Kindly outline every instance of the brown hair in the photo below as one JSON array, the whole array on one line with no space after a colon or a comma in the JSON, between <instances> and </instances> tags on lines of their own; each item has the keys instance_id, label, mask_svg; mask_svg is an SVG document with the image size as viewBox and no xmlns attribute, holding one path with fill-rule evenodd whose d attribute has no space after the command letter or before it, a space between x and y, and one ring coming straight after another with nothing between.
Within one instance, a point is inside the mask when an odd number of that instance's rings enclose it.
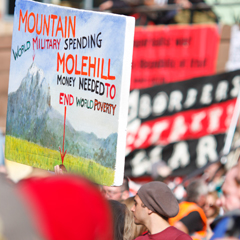
<instances>
[{"instance_id":1,"label":"brown hair","mask_svg":"<svg viewBox=\"0 0 240 240\"><path fill-rule=\"evenodd\" d=\"M115 200L109 200L109 201L111 207L113 220L114 234L114 240L123 240L124 231L125 219L125 210L127 209L125 205Z\"/></svg>"},{"instance_id":2,"label":"brown hair","mask_svg":"<svg viewBox=\"0 0 240 240\"><path fill-rule=\"evenodd\" d=\"M208 194L206 195L211 196L215 199L214 209L215 207L215 212L213 216L211 216L215 218L219 215L220 207L216 205L216 202L218 198L218 194L217 191L212 191L214 192L208 192Z\"/></svg>"},{"instance_id":3,"label":"brown hair","mask_svg":"<svg viewBox=\"0 0 240 240\"><path fill-rule=\"evenodd\" d=\"M133 218L133 216L124 203L121 203L115 200L109 200L110 205L112 210L113 221L114 229L114 240L131 240L134 238L133 235L132 228L134 223Z\"/></svg>"},{"instance_id":4,"label":"brown hair","mask_svg":"<svg viewBox=\"0 0 240 240\"><path fill-rule=\"evenodd\" d=\"M131 227L130 231L131 229L131 234L130 233L129 236L131 235L131 238L133 239L137 238L137 237L142 235L146 230L147 232L147 228L145 226L141 225L137 225L135 224L133 218L134 220L133 213L131 211L132 206L133 208L134 202L134 197L130 197L127 199L122 201L122 203L124 203L127 207L129 211L129 219L133 219L131 220L132 222ZM127 222L125 222L125 226L127 227ZM128 240L126 239L128 238L124 239L124 240Z\"/></svg>"}]
</instances>

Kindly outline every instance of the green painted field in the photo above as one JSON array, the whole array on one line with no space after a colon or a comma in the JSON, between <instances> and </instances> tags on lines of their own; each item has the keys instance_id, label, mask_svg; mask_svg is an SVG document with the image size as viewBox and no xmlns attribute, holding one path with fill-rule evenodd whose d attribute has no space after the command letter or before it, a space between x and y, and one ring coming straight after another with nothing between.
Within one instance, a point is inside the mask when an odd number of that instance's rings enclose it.
<instances>
[{"instance_id":1,"label":"green painted field","mask_svg":"<svg viewBox=\"0 0 240 240\"><path fill-rule=\"evenodd\" d=\"M54 166L62 163L59 151L52 150L24 140L7 135L6 134L5 141L5 155L6 159L38 168L54 171ZM64 160L64 165L68 172L80 173L93 181L99 184L106 185L112 185L114 181L114 170L103 166L99 164L92 160L74 156L66 153Z\"/></svg>"}]
</instances>

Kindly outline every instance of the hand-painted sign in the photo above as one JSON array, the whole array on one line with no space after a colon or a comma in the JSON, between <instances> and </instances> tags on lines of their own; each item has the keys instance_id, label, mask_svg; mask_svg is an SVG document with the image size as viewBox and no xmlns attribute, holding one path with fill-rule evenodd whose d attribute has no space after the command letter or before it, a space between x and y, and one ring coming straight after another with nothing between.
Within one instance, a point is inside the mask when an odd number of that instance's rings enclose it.
<instances>
[{"instance_id":1,"label":"hand-painted sign","mask_svg":"<svg viewBox=\"0 0 240 240\"><path fill-rule=\"evenodd\" d=\"M128 105L134 29L134 18L109 14L86 11L44 4L26 0L17 0L15 10L12 43L12 54L10 72L7 118L6 141L6 158L18 162L45 169L53 170L55 165L64 164L67 170L79 172L91 178L96 182L107 185L118 185L122 184L124 165L125 134ZM118 28L118 34L114 33Z\"/></svg>"}]
</instances>

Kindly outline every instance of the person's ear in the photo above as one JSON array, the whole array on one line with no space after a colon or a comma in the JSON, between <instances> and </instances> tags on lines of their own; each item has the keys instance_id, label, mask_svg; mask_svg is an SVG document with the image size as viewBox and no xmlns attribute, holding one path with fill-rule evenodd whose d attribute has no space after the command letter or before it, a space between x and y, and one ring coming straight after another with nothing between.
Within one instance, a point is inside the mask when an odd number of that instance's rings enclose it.
<instances>
[{"instance_id":1,"label":"person's ear","mask_svg":"<svg viewBox=\"0 0 240 240\"><path fill-rule=\"evenodd\" d=\"M129 193L126 189L124 192L123 190L122 196L122 200L127 200L125 199L129 198Z\"/></svg>"},{"instance_id":2,"label":"person's ear","mask_svg":"<svg viewBox=\"0 0 240 240\"><path fill-rule=\"evenodd\" d=\"M154 212L152 210L148 209L148 215L152 214Z\"/></svg>"},{"instance_id":3,"label":"person's ear","mask_svg":"<svg viewBox=\"0 0 240 240\"><path fill-rule=\"evenodd\" d=\"M203 207L205 205L206 201L206 195L200 195L197 203L200 207Z\"/></svg>"}]
</instances>

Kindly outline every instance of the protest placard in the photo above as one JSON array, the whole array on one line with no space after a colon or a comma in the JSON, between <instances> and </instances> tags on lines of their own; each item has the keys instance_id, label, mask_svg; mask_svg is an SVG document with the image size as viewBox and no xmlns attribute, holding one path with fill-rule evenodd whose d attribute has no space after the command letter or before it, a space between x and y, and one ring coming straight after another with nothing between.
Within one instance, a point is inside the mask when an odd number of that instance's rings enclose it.
<instances>
[{"instance_id":1,"label":"protest placard","mask_svg":"<svg viewBox=\"0 0 240 240\"><path fill-rule=\"evenodd\" d=\"M136 174L134 168L140 169L148 161L148 170L154 161L164 160L176 173L184 175L197 168L202 167L209 161L216 161L223 146L225 137L221 137L228 131L231 121L237 98L240 88L240 70L215 75L196 78L184 81L176 82L139 90L133 90L130 95L129 102L129 113L127 139L126 171L129 171L129 166L133 167L131 174ZM137 173L145 174L140 170ZM196 159L196 155L201 156Z\"/></svg>"},{"instance_id":2,"label":"protest placard","mask_svg":"<svg viewBox=\"0 0 240 240\"><path fill-rule=\"evenodd\" d=\"M120 185L123 179L127 117L134 30L134 18L106 13L102 13L80 10L23 0L18 0L15 7L14 20L14 27L12 39L12 50L9 82L6 139L6 159L48 170L53 170L55 165L63 164L68 171L74 171L82 173L98 183L106 185Z\"/></svg>"},{"instance_id":3,"label":"protest placard","mask_svg":"<svg viewBox=\"0 0 240 240\"><path fill-rule=\"evenodd\" d=\"M148 88L156 85L190 79L196 77L211 75L216 73L216 64L220 37L218 27L217 25L185 25L181 26L177 25L165 26L136 27L134 41L133 61L131 81L131 90L138 89Z\"/></svg>"}]
</instances>

